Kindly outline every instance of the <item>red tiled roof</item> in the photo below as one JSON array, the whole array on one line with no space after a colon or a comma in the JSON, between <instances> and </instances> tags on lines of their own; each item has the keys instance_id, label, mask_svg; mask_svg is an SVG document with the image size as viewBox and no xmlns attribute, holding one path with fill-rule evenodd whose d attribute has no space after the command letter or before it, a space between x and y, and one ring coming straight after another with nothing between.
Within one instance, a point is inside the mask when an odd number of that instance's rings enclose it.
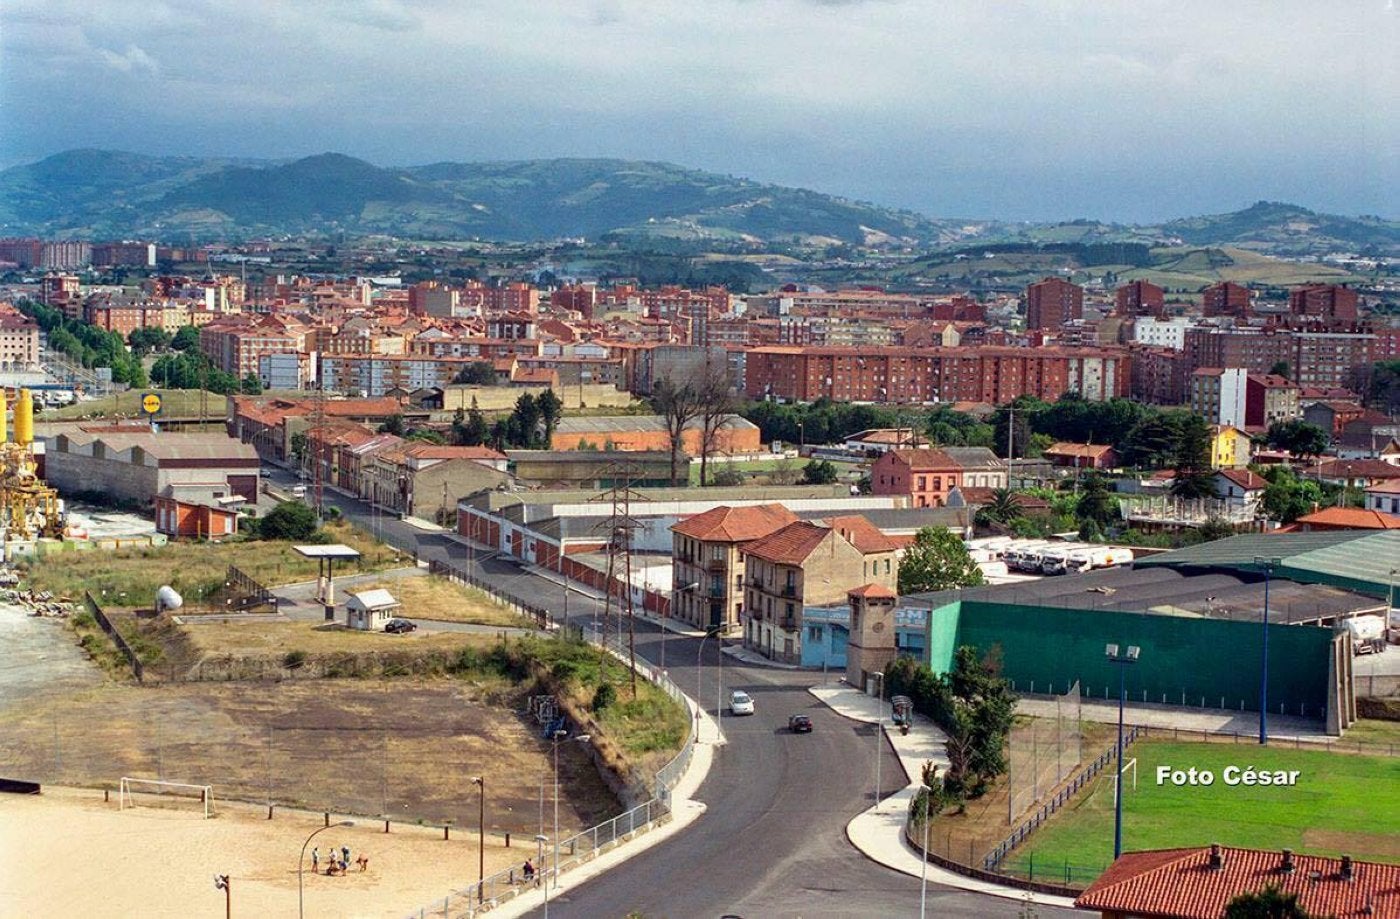
<instances>
[{"instance_id":1,"label":"red tiled roof","mask_svg":"<svg viewBox=\"0 0 1400 919\"><path fill-rule=\"evenodd\" d=\"M870 583L847 591L848 596L852 596L868 598L897 599L896 592L885 586L874 583Z\"/></svg>"},{"instance_id":2,"label":"red tiled roof","mask_svg":"<svg viewBox=\"0 0 1400 919\"><path fill-rule=\"evenodd\" d=\"M1093 458L1101 457L1114 448L1110 445L1081 444L1066 442L1056 442L1044 451L1044 455L1057 455L1074 457Z\"/></svg>"},{"instance_id":3,"label":"red tiled roof","mask_svg":"<svg viewBox=\"0 0 1400 919\"><path fill-rule=\"evenodd\" d=\"M888 452L915 471L960 471L963 467L949 455L939 449L896 449Z\"/></svg>"},{"instance_id":4,"label":"red tiled roof","mask_svg":"<svg viewBox=\"0 0 1400 919\"><path fill-rule=\"evenodd\" d=\"M1392 465L1380 460L1368 459L1358 460L1339 460L1326 463L1317 467L1317 474L1324 478L1337 478L1342 477L1351 478L1400 479L1400 467Z\"/></svg>"},{"instance_id":5,"label":"red tiled roof","mask_svg":"<svg viewBox=\"0 0 1400 919\"><path fill-rule=\"evenodd\" d=\"M672 527L673 532L699 540L718 542L745 542L763 537L799 519L782 504L765 504L763 505L737 507L721 506L695 515L679 522Z\"/></svg>"},{"instance_id":6,"label":"red tiled roof","mask_svg":"<svg viewBox=\"0 0 1400 919\"><path fill-rule=\"evenodd\" d=\"M1269 484L1267 480L1247 469L1221 469L1217 473L1245 489L1265 489Z\"/></svg>"},{"instance_id":7,"label":"red tiled roof","mask_svg":"<svg viewBox=\"0 0 1400 919\"><path fill-rule=\"evenodd\" d=\"M1364 490L1371 494L1400 494L1400 479L1393 479L1384 481L1371 486Z\"/></svg>"},{"instance_id":8,"label":"red tiled roof","mask_svg":"<svg viewBox=\"0 0 1400 919\"><path fill-rule=\"evenodd\" d=\"M1312 526L1317 527L1357 529L1400 529L1400 517L1373 510L1354 508L1329 507L1298 518L1296 523L1304 527Z\"/></svg>"},{"instance_id":9,"label":"red tiled roof","mask_svg":"<svg viewBox=\"0 0 1400 919\"><path fill-rule=\"evenodd\" d=\"M838 531L840 535L847 539L863 554L893 551L897 546L881 530L861 515L845 515L826 519L823 523Z\"/></svg>"},{"instance_id":10,"label":"red tiled roof","mask_svg":"<svg viewBox=\"0 0 1400 919\"><path fill-rule=\"evenodd\" d=\"M828 528L805 521L796 521L744 546L744 553L778 564L800 566L817 547L832 531Z\"/></svg>"},{"instance_id":11,"label":"red tiled roof","mask_svg":"<svg viewBox=\"0 0 1400 919\"><path fill-rule=\"evenodd\" d=\"M1241 893L1258 892L1271 885L1299 897L1299 905L1311 915L1353 919L1400 916L1400 865L1355 861L1352 881L1340 878L1341 859L1294 854L1294 870L1285 874L1281 867L1283 856L1278 852L1222 847L1223 864L1218 870L1209 867L1210 847L1134 852L1121 857L1075 901L1076 908L1125 913L1147 917L1180 917L1184 919L1219 919L1228 903Z\"/></svg>"}]
</instances>

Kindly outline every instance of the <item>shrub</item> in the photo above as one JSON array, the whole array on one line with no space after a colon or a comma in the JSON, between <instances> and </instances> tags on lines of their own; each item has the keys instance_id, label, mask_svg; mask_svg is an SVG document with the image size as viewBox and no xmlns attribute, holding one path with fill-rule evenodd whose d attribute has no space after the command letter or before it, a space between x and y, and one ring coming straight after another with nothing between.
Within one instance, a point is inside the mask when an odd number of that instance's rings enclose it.
<instances>
[{"instance_id":1,"label":"shrub","mask_svg":"<svg viewBox=\"0 0 1400 919\"><path fill-rule=\"evenodd\" d=\"M293 670L298 669L304 665L307 657L306 652L299 650L293 650L288 652L283 656L282 663L283 667L289 670Z\"/></svg>"},{"instance_id":2,"label":"shrub","mask_svg":"<svg viewBox=\"0 0 1400 919\"><path fill-rule=\"evenodd\" d=\"M595 692L592 702L592 710L596 713L601 713L616 702L617 695L615 687L610 683L605 682L600 684Z\"/></svg>"}]
</instances>

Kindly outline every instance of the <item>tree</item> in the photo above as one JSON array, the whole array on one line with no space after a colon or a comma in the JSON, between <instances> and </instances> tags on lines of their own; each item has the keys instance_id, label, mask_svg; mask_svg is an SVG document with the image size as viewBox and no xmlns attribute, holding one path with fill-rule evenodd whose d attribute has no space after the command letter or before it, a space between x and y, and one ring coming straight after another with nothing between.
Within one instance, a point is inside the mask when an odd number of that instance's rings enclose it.
<instances>
[{"instance_id":1,"label":"tree","mask_svg":"<svg viewBox=\"0 0 1400 919\"><path fill-rule=\"evenodd\" d=\"M467 412L465 425L462 436L462 444L470 446L484 445L490 436L490 430L481 411L474 407Z\"/></svg>"},{"instance_id":2,"label":"tree","mask_svg":"<svg viewBox=\"0 0 1400 919\"><path fill-rule=\"evenodd\" d=\"M552 442L552 435L563 415L563 403L552 389L548 389L536 398L536 404L540 418L544 425L544 445L547 449Z\"/></svg>"},{"instance_id":3,"label":"tree","mask_svg":"<svg viewBox=\"0 0 1400 919\"><path fill-rule=\"evenodd\" d=\"M1210 516L1197 531L1202 542L1209 542L1229 537L1235 535L1234 527L1226 520L1218 516Z\"/></svg>"},{"instance_id":4,"label":"tree","mask_svg":"<svg viewBox=\"0 0 1400 919\"><path fill-rule=\"evenodd\" d=\"M170 342L170 347L179 351L187 351L191 349L197 349L199 344L199 329L192 325L186 325L178 329Z\"/></svg>"},{"instance_id":5,"label":"tree","mask_svg":"<svg viewBox=\"0 0 1400 919\"><path fill-rule=\"evenodd\" d=\"M304 431L297 431L290 436L289 447L293 458L300 469L303 465L303 462L308 450L308 434Z\"/></svg>"},{"instance_id":6,"label":"tree","mask_svg":"<svg viewBox=\"0 0 1400 919\"><path fill-rule=\"evenodd\" d=\"M1262 470L1261 474L1268 481L1260 507L1269 518L1284 523L1290 523L1328 503L1328 496L1319 483L1299 478L1290 468L1280 466Z\"/></svg>"},{"instance_id":7,"label":"tree","mask_svg":"<svg viewBox=\"0 0 1400 919\"><path fill-rule=\"evenodd\" d=\"M825 460L810 460L804 467L801 482L808 485L823 485L836 483L838 477L838 471L834 464Z\"/></svg>"},{"instance_id":8,"label":"tree","mask_svg":"<svg viewBox=\"0 0 1400 919\"><path fill-rule=\"evenodd\" d=\"M1015 459L1025 457L1031 445L1032 425L1032 417L1046 408L1046 403L1033 397L1020 396L1009 405L999 408L993 418L994 436L993 448L999 456L1005 457L1008 446L1008 432L1011 432L1010 447L1014 452Z\"/></svg>"},{"instance_id":9,"label":"tree","mask_svg":"<svg viewBox=\"0 0 1400 919\"><path fill-rule=\"evenodd\" d=\"M165 348L171 343L171 335L160 328L152 326L133 330L128 336L127 340L134 355L142 357L154 350L160 350Z\"/></svg>"},{"instance_id":10,"label":"tree","mask_svg":"<svg viewBox=\"0 0 1400 919\"><path fill-rule=\"evenodd\" d=\"M262 392L262 387L260 379L254 374L248 374L240 383L240 389L243 394L248 395L260 395Z\"/></svg>"},{"instance_id":11,"label":"tree","mask_svg":"<svg viewBox=\"0 0 1400 919\"><path fill-rule=\"evenodd\" d=\"M1092 522L1101 528L1116 522L1119 517L1118 504L1108 489L1104 477L1096 472L1088 472L1082 480L1082 491L1075 509L1075 516L1081 526L1087 522Z\"/></svg>"},{"instance_id":12,"label":"tree","mask_svg":"<svg viewBox=\"0 0 1400 919\"><path fill-rule=\"evenodd\" d=\"M308 505L300 501L291 501L280 504L261 519L257 530L261 539L294 541L307 539L314 535L318 526L314 510Z\"/></svg>"},{"instance_id":13,"label":"tree","mask_svg":"<svg viewBox=\"0 0 1400 919\"><path fill-rule=\"evenodd\" d=\"M917 532L914 542L907 550L899 564L898 577L898 590L900 594L938 591L964 586L976 586L984 583L982 573L970 556L966 546L959 537L947 529L924 527Z\"/></svg>"},{"instance_id":14,"label":"tree","mask_svg":"<svg viewBox=\"0 0 1400 919\"><path fill-rule=\"evenodd\" d=\"M979 509L977 516L978 525L986 526L992 524L1009 525L1015 520L1023 516L1022 510L1013 492L1008 488L998 488L993 490L990 502Z\"/></svg>"},{"instance_id":15,"label":"tree","mask_svg":"<svg viewBox=\"0 0 1400 919\"><path fill-rule=\"evenodd\" d=\"M539 437L542 415L538 400L529 393L523 393L516 401L510 420L510 427L517 445L528 448L535 446Z\"/></svg>"},{"instance_id":16,"label":"tree","mask_svg":"<svg viewBox=\"0 0 1400 919\"><path fill-rule=\"evenodd\" d=\"M1194 499L1209 497L1215 494L1212 469L1210 464L1211 434L1207 423L1199 416L1192 415L1183 426L1174 459L1174 476L1171 487L1171 493L1179 498Z\"/></svg>"},{"instance_id":17,"label":"tree","mask_svg":"<svg viewBox=\"0 0 1400 919\"><path fill-rule=\"evenodd\" d=\"M744 485L745 479L744 473L732 464L723 464L723 468L716 471L710 478L710 485L722 487L731 487Z\"/></svg>"},{"instance_id":18,"label":"tree","mask_svg":"<svg viewBox=\"0 0 1400 919\"><path fill-rule=\"evenodd\" d=\"M1295 893L1286 893L1276 886L1268 885L1262 891L1240 894L1228 903L1223 914L1223 919L1312 919L1311 915L1298 903L1299 895Z\"/></svg>"},{"instance_id":19,"label":"tree","mask_svg":"<svg viewBox=\"0 0 1400 919\"><path fill-rule=\"evenodd\" d=\"M670 457L670 482L673 487L681 484L679 475L680 459L684 446L684 433L689 424L696 418L700 411L698 394L692 384L677 385L667 378L659 381L654 385L650 400L653 410L662 417L667 434Z\"/></svg>"},{"instance_id":20,"label":"tree","mask_svg":"<svg viewBox=\"0 0 1400 919\"><path fill-rule=\"evenodd\" d=\"M464 367L453 377L452 384L488 386L494 385L496 381L496 375L493 365L489 362L471 362Z\"/></svg>"},{"instance_id":21,"label":"tree","mask_svg":"<svg viewBox=\"0 0 1400 919\"><path fill-rule=\"evenodd\" d=\"M1270 425L1265 436L1266 442L1271 448L1284 450L1297 457L1305 460L1319 456L1330 446L1330 437L1324 429L1318 426L1298 419L1284 421L1277 421Z\"/></svg>"},{"instance_id":22,"label":"tree","mask_svg":"<svg viewBox=\"0 0 1400 919\"><path fill-rule=\"evenodd\" d=\"M700 423L700 485L705 485L707 481L709 458L719 447L719 431L740 404L726 367L708 363L696 389L697 412Z\"/></svg>"},{"instance_id":23,"label":"tree","mask_svg":"<svg viewBox=\"0 0 1400 919\"><path fill-rule=\"evenodd\" d=\"M1153 469L1165 467L1171 460L1188 415L1183 411L1149 413L1131 427L1119 445L1118 452L1124 464L1130 467Z\"/></svg>"},{"instance_id":24,"label":"tree","mask_svg":"<svg viewBox=\"0 0 1400 919\"><path fill-rule=\"evenodd\" d=\"M1285 360L1281 360L1274 363L1267 372L1271 375L1279 376L1287 380L1291 380L1291 368L1289 362Z\"/></svg>"},{"instance_id":25,"label":"tree","mask_svg":"<svg viewBox=\"0 0 1400 919\"><path fill-rule=\"evenodd\" d=\"M378 428L378 433L385 433L397 436L402 436L405 432L405 425L404 416L400 413L396 413L387 418Z\"/></svg>"}]
</instances>

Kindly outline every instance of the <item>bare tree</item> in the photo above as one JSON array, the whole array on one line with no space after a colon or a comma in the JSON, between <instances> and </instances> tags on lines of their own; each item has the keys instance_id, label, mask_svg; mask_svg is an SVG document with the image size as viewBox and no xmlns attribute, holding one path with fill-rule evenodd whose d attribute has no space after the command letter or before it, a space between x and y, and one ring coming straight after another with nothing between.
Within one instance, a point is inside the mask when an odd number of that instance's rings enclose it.
<instances>
[{"instance_id":1,"label":"bare tree","mask_svg":"<svg viewBox=\"0 0 1400 919\"><path fill-rule=\"evenodd\" d=\"M719 432L724 423L738 409L739 401L727 368L716 364L708 363L698 384L697 393L699 406L698 415L701 425L700 458L700 483L702 487L708 484L708 458L718 450Z\"/></svg>"},{"instance_id":2,"label":"bare tree","mask_svg":"<svg viewBox=\"0 0 1400 919\"><path fill-rule=\"evenodd\" d=\"M695 387L689 383L678 386L669 379L662 379L654 384L650 400L653 410L662 416L668 436L668 446L670 454L670 482L673 487L678 485L679 459L684 447L684 433L687 427L699 414L700 408L698 393Z\"/></svg>"}]
</instances>

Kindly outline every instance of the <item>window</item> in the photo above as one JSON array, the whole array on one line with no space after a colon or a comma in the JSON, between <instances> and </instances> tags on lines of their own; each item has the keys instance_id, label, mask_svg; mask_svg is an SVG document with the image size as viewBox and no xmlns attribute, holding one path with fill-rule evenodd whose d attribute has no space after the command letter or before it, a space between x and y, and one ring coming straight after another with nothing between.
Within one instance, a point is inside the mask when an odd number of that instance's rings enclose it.
<instances>
[{"instance_id":1,"label":"window","mask_svg":"<svg viewBox=\"0 0 1400 919\"><path fill-rule=\"evenodd\" d=\"M888 558L884 560L884 573L887 574L891 573L891 562Z\"/></svg>"}]
</instances>

